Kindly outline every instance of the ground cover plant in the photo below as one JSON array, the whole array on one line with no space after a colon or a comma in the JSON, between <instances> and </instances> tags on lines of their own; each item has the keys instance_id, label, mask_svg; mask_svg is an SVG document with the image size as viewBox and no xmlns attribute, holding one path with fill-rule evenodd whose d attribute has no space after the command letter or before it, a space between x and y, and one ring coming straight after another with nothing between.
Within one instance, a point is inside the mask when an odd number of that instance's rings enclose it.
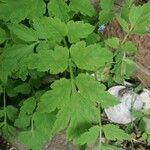
<instances>
[{"instance_id":1,"label":"ground cover plant","mask_svg":"<svg viewBox=\"0 0 150 150\"><path fill-rule=\"evenodd\" d=\"M138 69L137 65L132 59L137 49L134 43L126 39L133 34L144 34L149 33L150 15L150 2L136 7L133 0L127 0L119 12L112 9L116 0L102 0L97 4L101 11L97 12L90 0L55 0L0 0L0 95L0 131L1 135L11 142L14 139L20 143L24 144L28 149L37 150L42 150L47 141L60 131L64 131L66 135L66 139L79 147L79 149L85 149L87 144L95 144L94 150L117 150L125 148L134 149L139 143L145 146L149 146L150 138L149 130L145 130L143 117L146 113L138 112L133 112L137 119L133 122L126 125L114 124L107 119L104 109L119 103L118 99L107 92L107 89L113 85L122 84L126 80L131 79L131 75ZM107 39L103 38L103 32L106 26L112 19L116 19L119 23L126 34L123 39L113 37Z\"/></svg>"}]
</instances>

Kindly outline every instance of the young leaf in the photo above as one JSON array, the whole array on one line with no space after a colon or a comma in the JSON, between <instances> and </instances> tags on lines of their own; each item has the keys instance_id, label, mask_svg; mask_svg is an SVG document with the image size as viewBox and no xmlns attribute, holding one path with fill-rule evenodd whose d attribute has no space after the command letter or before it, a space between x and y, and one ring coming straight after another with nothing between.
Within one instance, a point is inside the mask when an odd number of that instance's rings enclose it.
<instances>
[{"instance_id":1,"label":"young leaf","mask_svg":"<svg viewBox=\"0 0 150 150\"><path fill-rule=\"evenodd\" d=\"M121 129L117 126L112 124L106 124L108 125L104 125L103 128L104 133L106 138L109 140L117 140L121 141L125 140L130 141L131 139L130 135L126 133L125 132L125 131Z\"/></svg>"},{"instance_id":2,"label":"young leaf","mask_svg":"<svg viewBox=\"0 0 150 150\"><path fill-rule=\"evenodd\" d=\"M48 7L49 13L56 17L60 18L62 21L67 22L69 19L70 18L68 12L69 12L69 8L67 4L66 4L64 0L52 0L48 3Z\"/></svg>"},{"instance_id":3,"label":"young leaf","mask_svg":"<svg viewBox=\"0 0 150 150\"><path fill-rule=\"evenodd\" d=\"M107 62L111 62L112 58L112 53L108 50L104 48L103 48L98 44L96 44L90 45L86 47L86 43L84 41L80 41L82 42L79 42L71 46L70 51L71 51L71 55L72 59L79 68L82 69L93 71L95 71L100 67L101 67L107 63Z\"/></svg>"},{"instance_id":4,"label":"young leaf","mask_svg":"<svg viewBox=\"0 0 150 150\"><path fill-rule=\"evenodd\" d=\"M37 32L37 34L40 40L41 39L48 39L53 40L59 42L65 37L63 36L66 36L68 32L66 24L62 22L59 18L52 18L44 17L40 19L35 18L37 19L34 19L34 21L33 25Z\"/></svg>"},{"instance_id":5,"label":"young leaf","mask_svg":"<svg viewBox=\"0 0 150 150\"><path fill-rule=\"evenodd\" d=\"M120 42L119 38L113 37L111 38L110 38L106 40L105 39L105 44L115 49L117 49L119 46Z\"/></svg>"},{"instance_id":6,"label":"young leaf","mask_svg":"<svg viewBox=\"0 0 150 150\"><path fill-rule=\"evenodd\" d=\"M79 41L81 38L85 38L90 34L93 32L94 28L95 27L87 23L82 22L84 21L79 21L73 22L75 21L69 21L67 24L68 30L68 34L69 40L71 43L75 43Z\"/></svg>"},{"instance_id":7,"label":"young leaf","mask_svg":"<svg viewBox=\"0 0 150 150\"><path fill-rule=\"evenodd\" d=\"M0 29L0 44L4 42L6 39L6 34L5 29L4 31L1 27Z\"/></svg>"},{"instance_id":8,"label":"young leaf","mask_svg":"<svg viewBox=\"0 0 150 150\"><path fill-rule=\"evenodd\" d=\"M25 25L19 24L9 24L7 25L10 30L16 35L17 35L17 37L24 41L29 42L33 41L37 41L38 40L38 36L37 36L35 31L31 28L26 27Z\"/></svg>"},{"instance_id":9,"label":"young leaf","mask_svg":"<svg viewBox=\"0 0 150 150\"><path fill-rule=\"evenodd\" d=\"M76 144L81 145L87 144L91 144L95 142L96 142L97 139L99 135L100 129L100 127L99 126L96 126L92 127L86 132L81 135L75 142Z\"/></svg>"},{"instance_id":10,"label":"young leaf","mask_svg":"<svg viewBox=\"0 0 150 150\"><path fill-rule=\"evenodd\" d=\"M56 46L58 47L55 47L54 52L53 50L49 50L41 51L39 53L31 55L29 59L29 63L28 65L29 69L37 69L37 71L43 72L41 71L46 71L51 70L49 71L53 74L56 74L62 72L66 70L68 66L69 53L68 49L60 46Z\"/></svg>"},{"instance_id":11,"label":"young leaf","mask_svg":"<svg viewBox=\"0 0 150 150\"><path fill-rule=\"evenodd\" d=\"M86 16L86 15L91 17L94 16L95 12L94 7L92 5L90 0L80 0L80 2L79 2L76 0L72 0L70 1L70 5L69 5L71 10L75 11L76 13L80 12L82 14Z\"/></svg>"}]
</instances>

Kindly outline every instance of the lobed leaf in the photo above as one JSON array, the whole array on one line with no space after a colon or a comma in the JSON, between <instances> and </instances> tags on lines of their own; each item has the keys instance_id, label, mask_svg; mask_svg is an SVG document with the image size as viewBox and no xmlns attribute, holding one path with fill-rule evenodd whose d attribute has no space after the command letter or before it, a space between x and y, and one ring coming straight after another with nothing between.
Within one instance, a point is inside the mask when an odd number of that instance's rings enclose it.
<instances>
[{"instance_id":1,"label":"lobed leaf","mask_svg":"<svg viewBox=\"0 0 150 150\"><path fill-rule=\"evenodd\" d=\"M77 0L71 0L70 2L70 6L69 4L71 10L76 12L76 13L80 12L82 14L86 16L86 15L91 17L94 16L95 12L94 7L92 5L90 0L80 0L80 4Z\"/></svg>"},{"instance_id":2,"label":"lobed leaf","mask_svg":"<svg viewBox=\"0 0 150 150\"><path fill-rule=\"evenodd\" d=\"M68 13L69 12L69 8L67 4L66 4L64 0L51 0L48 4L48 9L49 13L56 17L60 18L62 21L67 22L68 21L70 17Z\"/></svg>"},{"instance_id":3,"label":"lobed leaf","mask_svg":"<svg viewBox=\"0 0 150 150\"><path fill-rule=\"evenodd\" d=\"M33 25L36 31L37 31L37 36L38 34L39 39L46 39L53 40L59 42L66 36L68 32L66 24L64 23L58 18L43 17L41 18L37 18L33 20Z\"/></svg>"},{"instance_id":4,"label":"lobed leaf","mask_svg":"<svg viewBox=\"0 0 150 150\"><path fill-rule=\"evenodd\" d=\"M121 141L125 140L130 141L131 139L130 135L126 133L125 132L125 131L121 129L117 126L112 124L106 124L108 125L104 125L103 128L104 133L106 138L109 140L117 140Z\"/></svg>"},{"instance_id":5,"label":"lobed leaf","mask_svg":"<svg viewBox=\"0 0 150 150\"><path fill-rule=\"evenodd\" d=\"M37 36L35 31L33 29L29 28L24 25L20 24L9 24L7 25L10 30L19 38L24 41L28 42L37 41L38 40L38 36Z\"/></svg>"},{"instance_id":6,"label":"lobed leaf","mask_svg":"<svg viewBox=\"0 0 150 150\"><path fill-rule=\"evenodd\" d=\"M70 50L72 59L74 61L78 68L93 71L95 71L106 64L106 63L111 62L112 58L112 53L108 50L106 48L102 48L99 44L96 44L90 45L86 47L86 43L83 41L81 41L71 46Z\"/></svg>"},{"instance_id":7,"label":"lobed leaf","mask_svg":"<svg viewBox=\"0 0 150 150\"><path fill-rule=\"evenodd\" d=\"M49 50L41 51L39 53L31 55L29 58L29 63L28 65L29 69L37 69L37 71L41 72L51 70L49 71L53 74L56 74L62 72L63 72L67 69L68 65L69 53L68 49L60 46L56 46L58 47L55 47L54 52L53 50Z\"/></svg>"},{"instance_id":8,"label":"lobed leaf","mask_svg":"<svg viewBox=\"0 0 150 150\"><path fill-rule=\"evenodd\" d=\"M77 43L76 42L80 41L80 39L85 38L90 34L93 32L94 28L93 26L87 23L82 22L84 21L79 21L73 22L75 21L69 21L67 24L68 30L68 34L69 42L73 43Z\"/></svg>"}]
</instances>

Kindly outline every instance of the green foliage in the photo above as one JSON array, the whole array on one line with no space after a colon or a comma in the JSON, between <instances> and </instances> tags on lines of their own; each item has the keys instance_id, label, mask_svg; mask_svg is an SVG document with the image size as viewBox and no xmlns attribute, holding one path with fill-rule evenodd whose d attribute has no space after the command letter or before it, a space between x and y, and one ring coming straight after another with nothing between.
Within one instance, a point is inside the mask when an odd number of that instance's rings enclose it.
<instances>
[{"instance_id":1,"label":"green foliage","mask_svg":"<svg viewBox=\"0 0 150 150\"><path fill-rule=\"evenodd\" d=\"M118 144L126 142L130 145L131 137L126 131L126 125L122 128L118 125L110 124L106 117L104 109L115 105L119 102L117 98L111 95L106 91L111 85L118 84L122 84L126 79L130 79L131 76L136 69L136 64L131 58L135 53L137 49L134 43L127 40L130 35L135 34L147 33L150 13L150 2L141 6L135 6L132 0L127 0L120 13L115 14L113 10L114 4L114 0L101 0L99 4L101 9L99 13L96 12L90 0L70 0L72 1L63 0L0 0L0 134L6 138L11 139L13 138L24 144L28 149L37 150L41 150L46 142L59 132L65 131L67 140L77 145L83 146L87 144L96 144L99 146L94 149L111 150L119 150ZM109 23L113 17L117 19L125 33L123 39L113 37L105 39L102 32L97 32L98 24L103 25ZM149 141L149 134L146 130L143 136L143 141ZM18 135L16 133L19 129Z\"/></svg>"},{"instance_id":2,"label":"green foliage","mask_svg":"<svg viewBox=\"0 0 150 150\"><path fill-rule=\"evenodd\" d=\"M103 126L103 130L105 135L108 140L118 140L122 141L125 140L129 140L130 142L131 138L129 134L128 136L127 132L126 134L125 131L121 129L117 126L112 124L108 124Z\"/></svg>"},{"instance_id":3,"label":"green foliage","mask_svg":"<svg viewBox=\"0 0 150 150\"><path fill-rule=\"evenodd\" d=\"M81 0L79 4L79 2L75 0L71 0L70 5L69 5L71 10L76 12L76 13L80 12L82 14L86 16L86 15L92 17L95 13L94 7L92 5L90 0Z\"/></svg>"},{"instance_id":4,"label":"green foliage","mask_svg":"<svg viewBox=\"0 0 150 150\"><path fill-rule=\"evenodd\" d=\"M67 24L68 30L68 34L69 42L74 43L78 42L79 41L81 40L79 39L85 38L90 34L91 34L94 29L95 28L91 25L87 23L85 23L82 21L73 22L75 21L69 21Z\"/></svg>"},{"instance_id":5,"label":"green foliage","mask_svg":"<svg viewBox=\"0 0 150 150\"><path fill-rule=\"evenodd\" d=\"M48 8L50 15L52 15L61 19L62 21L67 22L68 21L70 17L68 11L69 13L70 9L68 5L66 4L64 0L51 0L48 4Z\"/></svg>"},{"instance_id":6,"label":"green foliage","mask_svg":"<svg viewBox=\"0 0 150 150\"><path fill-rule=\"evenodd\" d=\"M4 42L6 39L6 33L4 29L0 28L0 44Z\"/></svg>"}]
</instances>

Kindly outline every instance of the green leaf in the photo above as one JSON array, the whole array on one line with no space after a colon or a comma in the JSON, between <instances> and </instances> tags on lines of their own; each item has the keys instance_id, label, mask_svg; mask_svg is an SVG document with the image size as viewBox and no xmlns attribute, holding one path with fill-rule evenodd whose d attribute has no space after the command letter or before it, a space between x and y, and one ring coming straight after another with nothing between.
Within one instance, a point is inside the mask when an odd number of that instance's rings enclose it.
<instances>
[{"instance_id":1,"label":"green leaf","mask_svg":"<svg viewBox=\"0 0 150 150\"><path fill-rule=\"evenodd\" d=\"M5 41L7 37L6 38L6 34L5 29L4 31L1 27L0 29L0 44L4 42Z\"/></svg>"},{"instance_id":2,"label":"green leaf","mask_svg":"<svg viewBox=\"0 0 150 150\"><path fill-rule=\"evenodd\" d=\"M101 8L105 10L111 10L113 6L114 0L101 0L100 3Z\"/></svg>"},{"instance_id":3,"label":"green leaf","mask_svg":"<svg viewBox=\"0 0 150 150\"><path fill-rule=\"evenodd\" d=\"M1 125L0 123L0 131L3 136L3 137L7 138L11 138L14 137L15 133L16 133L16 129L12 126L7 123L6 124L2 123Z\"/></svg>"},{"instance_id":4,"label":"green leaf","mask_svg":"<svg viewBox=\"0 0 150 150\"><path fill-rule=\"evenodd\" d=\"M41 39L46 39L53 40L59 42L66 36L68 32L66 24L64 23L58 18L42 17L44 18L39 19L35 18L37 19L34 19L34 21L33 25L37 32L37 34L40 40Z\"/></svg>"},{"instance_id":5,"label":"green leaf","mask_svg":"<svg viewBox=\"0 0 150 150\"><path fill-rule=\"evenodd\" d=\"M111 21L111 20L113 16L112 12L108 10L107 10L103 9L105 10L100 11L99 16L99 21L101 25L106 24Z\"/></svg>"},{"instance_id":6,"label":"green leaf","mask_svg":"<svg viewBox=\"0 0 150 150\"><path fill-rule=\"evenodd\" d=\"M25 114L29 115L32 114L36 106L36 99L33 97L29 97L31 98L26 99L23 104L21 108L20 109L20 114Z\"/></svg>"},{"instance_id":7,"label":"green leaf","mask_svg":"<svg viewBox=\"0 0 150 150\"><path fill-rule=\"evenodd\" d=\"M109 140L114 140L125 141L123 140L131 141L131 136L129 134L125 133L125 131L121 129L117 126L112 124L106 124L108 125L104 125L103 128L104 133L106 138Z\"/></svg>"},{"instance_id":8,"label":"green leaf","mask_svg":"<svg viewBox=\"0 0 150 150\"><path fill-rule=\"evenodd\" d=\"M64 0L52 0L48 3L48 7L49 13L56 17L60 18L62 21L67 22L69 19L70 18L68 12L69 12L69 8L67 4L66 4Z\"/></svg>"},{"instance_id":9,"label":"green leaf","mask_svg":"<svg viewBox=\"0 0 150 150\"><path fill-rule=\"evenodd\" d=\"M18 85L18 86L14 88L15 92L23 94L29 94L31 92L31 88L29 84L28 83L24 83L20 85Z\"/></svg>"},{"instance_id":10,"label":"green leaf","mask_svg":"<svg viewBox=\"0 0 150 150\"><path fill-rule=\"evenodd\" d=\"M148 3L141 6L137 6L133 5L132 6L130 10L129 16L129 20L132 26L133 27L134 27L139 24L141 23L150 16L150 10L149 12L150 8L150 4L148 1Z\"/></svg>"},{"instance_id":11,"label":"green leaf","mask_svg":"<svg viewBox=\"0 0 150 150\"><path fill-rule=\"evenodd\" d=\"M48 142L48 137L41 132L34 130L32 131L26 131L20 132L18 138L17 138L19 142L26 145L28 149L36 150L40 150L42 149L44 144L46 144L47 140Z\"/></svg>"},{"instance_id":12,"label":"green leaf","mask_svg":"<svg viewBox=\"0 0 150 150\"><path fill-rule=\"evenodd\" d=\"M96 81L95 80L94 78L88 75L81 74L76 78L76 82L75 82L82 96L87 99L94 102L98 102L101 103L102 107L105 108L109 106L112 106L118 103L118 101L115 97L111 95L107 92L105 90L105 86Z\"/></svg>"},{"instance_id":13,"label":"green leaf","mask_svg":"<svg viewBox=\"0 0 150 150\"><path fill-rule=\"evenodd\" d=\"M115 37L111 37L113 38L110 38L106 40L105 39L105 44L112 48L117 49L119 47L120 43L120 39Z\"/></svg>"},{"instance_id":14,"label":"green leaf","mask_svg":"<svg viewBox=\"0 0 150 150\"><path fill-rule=\"evenodd\" d=\"M68 112L69 113L71 114L70 119L69 126L67 130L67 138L70 140L74 140L74 144L77 138L91 127L91 124L92 122L96 122L99 118L99 110L95 107L95 103L88 98L84 98L79 92L75 92L77 93L72 94L71 99L70 105L69 103L70 108Z\"/></svg>"},{"instance_id":15,"label":"green leaf","mask_svg":"<svg viewBox=\"0 0 150 150\"><path fill-rule=\"evenodd\" d=\"M95 143L99 135L100 129L100 127L98 126L93 126L95 127L91 127L88 131L84 133L75 141L77 143L75 144L82 145L87 144L91 144Z\"/></svg>"},{"instance_id":16,"label":"green leaf","mask_svg":"<svg viewBox=\"0 0 150 150\"><path fill-rule=\"evenodd\" d=\"M97 43L100 39L99 35L95 33L92 33L89 35L88 36L86 39L87 46L88 45Z\"/></svg>"},{"instance_id":17,"label":"green leaf","mask_svg":"<svg viewBox=\"0 0 150 150\"><path fill-rule=\"evenodd\" d=\"M127 21L126 23L126 20L119 16L117 16L117 19L119 23L125 32L128 32L129 30L129 25Z\"/></svg>"},{"instance_id":18,"label":"green leaf","mask_svg":"<svg viewBox=\"0 0 150 150\"><path fill-rule=\"evenodd\" d=\"M24 69L24 60L30 56L33 52L34 44L30 45L14 45L11 47L9 47L3 50L2 54L0 56L0 80L3 82L7 82L8 75L9 76L10 76L12 72L19 71L17 70Z\"/></svg>"},{"instance_id":19,"label":"green leaf","mask_svg":"<svg viewBox=\"0 0 150 150\"><path fill-rule=\"evenodd\" d=\"M4 109L1 109L0 112L0 119L4 117Z\"/></svg>"},{"instance_id":20,"label":"green leaf","mask_svg":"<svg viewBox=\"0 0 150 150\"><path fill-rule=\"evenodd\" d=\"M31 97L26 100L24 102L21 108L20 107L20 112L18 118L16 120L14 125L20 128L25 128L29 126L30 124L31 119L34 109L35 111L36 105L36 101L34 97Z\"/></svg>"},{"instance_id":21,"label":"green leaf","mask_svg":"<svg viewBox=\"0 0 150 150\"><path fill-rule=\"evenodd\" d=\"M92 5L90 0L80 0L80 2L79 2L76 0L72 0L70 1L70 5L69 5L71 10L75 11L76 13L80 12L82 14L86 16L86 15L91 17L95 15L95 11L93 6Z\"/></svg>"},{"instance_id":22,"label":"green leaf","mask_svg":"<svg viewBox=\"0 0 150 150\"><path fill-rule=\"evenodd\" d=\"M82 42L79 42L74 45L72 45L70 49L71 53L72 60L74 61L78 68L79 67L81 69L89 70L91 71L95 71L99 68L103 66L108 62L111 62L112 58L112 53L108 50L106 48L102 48L99 44L96 44L90 45L86 47L86 43L84 41L80 41Z\"/></svg>"},{"instance_id":23,"label":"green leaf","mask_svg":"<svg viewBox=\"0 0 150 150\"><path fill-rule=\"evenodd\" d=\"M68 31L69 42L74 43L78 42L81 38L85 38L90 34L93 32L94 28L95 27L87 23L82 22L84 21L79 21L73 22L75 21L70 21L67 23Z\"/></svg>"},{"instance_id":24,"label":"green leaf","mask_svg":"<svg viewBox=\"0 0 150 150\"><path fill-rule=\"evenodd\" d=\"M63 79L54 82L51 86L53 90L50 90L45 93L45 95L44 93L40 99L40 103L38 105L37 111L43 113L47 112L48 113L52 112L53 111L57 108L65 107L64 106L65 104L69 102L70 98L71 90L71 84L70 80L65 79L61 78Z\"/></svg>"},{"instance_id":25,"label":"green leaf","mask_svg":"<svg viewBox=\"0 0 150 150\"><path fill-rule=\"evenodd\" d=\"M27 115L21 114L23 115L19 115L19 117L15 120L14 125L16 127L22 129L29 127L31 122L31 117L33 116L29 115Z\"/></svg>"},{"instance_id":26,"label":"green leaf","mask_svg":"<svg viewBox=\"0 0 150 150\"><path fill-rule=\"evenodd\" d=\"M56 119L56 115L53 113L35 113L33 117L34 122L34 126L36 129L37 130L48 137L51 138L52 134L51 132L52 132L53 125Z\"/></svg>"},{"instance_id":27,"label":"green leaf","mask_svg":"<svg viewBox=\"0 0 150 150\"><path fill-rule=\"evenodd\" d=\"M29 28L24 25L20 24L9 24L7 25L8 27L16 36L22 40L27 42L36 41L38 40L38 37L35 32L32 28Z\"/></svg>"},{"instance_id":28,"label":"green leaf","mask_svg":"<svg viewBox=\"0 0 150 150\"><path fill-rule=\"evenodd\" d=\"M133 42L129 41L128 41L124 43L121 48L128 54L135 54L136 50L137 52L137 47L136 46Z\"/></svg>"},{"instance_id":29,"label":"green leaf","mask_svg":"<svg viewBox=\"0 0 150 150\"><path fill-rule=\"evenodd\" d=\"M2 4L1 2L0 5L0 19L2 19L6 21L12 20L10 21L15 22L19 22L25 19L25 18L29 18L40 17L45 13L45 6L46 6L43 0L20 0L22 1L18 0L13 1L11 0L3 0Z\"/></svg>"},{"instance_id":30,"label":"green leaf","mask_svg":"<svg viewBox=\"0 0 150 150\"><path fill-rule=\"evenodd\" d=\"M10 105L6 107L7 117L8 115L9 120L14 121L16 119L18 110L16 110L18 109L14 107Z\"/></svg>"},{"instance_id":31,"label":"green leaf","mask_svg":"<svg viewBox=\"0 0 150 150\"><path fill-rule=\"evenodd\" d=\"M125 77L126 79L130 79L131 75L133 75L133 72L134 74L136 70L137 72L137 66L135 62L130 59L126 58L126 60L125 58L123 63L125 64Z\"/></svg>"},{"instance_id":32,"label":"green leaf","mask_svg":"<svg viewBox=\"0 0 150 150\"><path fill-rule=\"evenodd\" d=\"M29 63L28 65L29 69L36 69L41 72L51 70L49 71L53 74L56 74L62 72L63 72L67 69L68 65L69 54L69 50L67 48L59 46L55 47L54 52L53 50L49 50L41 51L39 53L31 55L29 58Z\"/></svg>"}]
</instances>

